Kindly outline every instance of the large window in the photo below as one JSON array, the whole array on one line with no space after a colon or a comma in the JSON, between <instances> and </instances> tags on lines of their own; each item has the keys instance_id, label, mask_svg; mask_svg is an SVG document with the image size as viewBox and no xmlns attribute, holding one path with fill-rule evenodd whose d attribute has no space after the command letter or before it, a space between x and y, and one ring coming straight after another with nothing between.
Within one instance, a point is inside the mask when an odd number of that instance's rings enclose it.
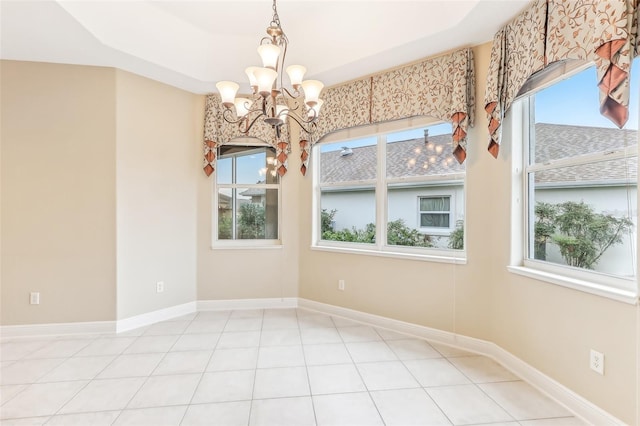
<instances>
[{"instance_id":1,"label":"large window","mask_svg":"<svg viewBox=\"0 0 640 426\"><path fill-rule=\"evenodd\" d=\"M216 175L216 192L217 216L215 222L214 240L220 243L232 240L270 240L274 241L279 239L279 185L278 176L275 170L275 150L271 147L224 145L219 148Z\"/></svg>"},{"instance_id":2,"label":"large window","mask_svg":"<svg viewBox=\"0 0 640 426\"><path fill-rule=\"evenodd\" d=\"M315 246L383 252L460 257L459 250L463 249L464 233L464 190L465 166L458 164L452 155L452 144L449 123L424 128L377 135L360 139L318 144L314 147L317 214L319 218L314 240Z\"/></svg>"},{"instance_id":3,"label":"large window","mask_svg":"<svg viewBox=\"0 0 640 426\"><path fill-rule=\"evenodd\" d=\"M588 291L597 288L613 293L633 295L637 290L636 273L637 209L638 82L637 73L632 78L630 119L624 129L619 129L599 114L595 68L587 66L564 74L561 78L540 84L541 88L533 88L514 105L523 118L522 129L524 144L523 157L524 233L523 266L543 273L562 284L583 287Z\"/></svg>"}]
</instances>

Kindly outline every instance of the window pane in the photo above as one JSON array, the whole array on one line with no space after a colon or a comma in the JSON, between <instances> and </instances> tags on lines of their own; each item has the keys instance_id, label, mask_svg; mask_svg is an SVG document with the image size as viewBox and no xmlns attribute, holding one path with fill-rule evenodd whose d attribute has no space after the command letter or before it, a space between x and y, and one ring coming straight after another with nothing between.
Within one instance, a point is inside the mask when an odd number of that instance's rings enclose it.
<instances>
[{"instance_id":1,"label":"window pane","mask_svg":"<svg viewBox=\"0 0 640 426\"><path fill-rule=\"evenodd\" d=\"M377 158L377 138L367 138L353 141L324 144L320 145L320 183L333 183L359 181L376 180Z\"/></svg>"},{"instance_id":2,"label":"window pane","mask_svg":"<svg viewBox=\"0 0 640 426\"><path fill-rule=\"evenodd\" d=\"M246 155L236 156L236 183L241 184L247 184L264 183L267 170L266 155L265 149Z\"/></svg>"},{"instance_id":3,"label":"window pane","mask_svg":"<svg viewBox=\"0 0 640 426\"><path fill-rule=\"evenodd\" d=\"M216 179L218 184L232 184L232 158L219 158L216 162Z\"/></svg>"},{"instance_id":4,"label":"window pane","mask_svg":"<svg viewBox=\"0 0 640 426\"><path fill-rule=\"evenodd\" d=\"M275 149L267 147L252 147L233 145L220 146L216 181L217 185L218 203L217 222L218 232L217 239L222 240L257 239L278 239L279 188L267 188L267 185L278 184L279 177L275 170ZM238 182L245 183L238 186Z\"/></svg>"},{"instance_id":5,"label":"window pane","mask_svg":"<svg viewBox=\"0 0 640 426\"><path fill-rule=\"evenodd\" d=\"M421 216L421 227L436 227L449 228L449 215L445 214L423 213Z\"/></svg>"},{"instance_id":6,"label":"window pane","mask_svg":"<svg viewBox=\"0 0 640 426\"><path fill-rule=\"evenodd\" d=\"M277 189L251 188L238 188L236 198L236 239L277 239L278 213L277 205L278 199Z\"/></svg>"},{"instance_id":7,"label":"window pane","mask_svg":"<svg viewBox=\"0 0 640 426\"><path fill-rule=\"evenodd\" d=\"M610 160L584 165L565 167L531 173L529 177L531 184L531 208L529 216L529 258L601 272L614 275L631 277L635 275L634 256L636 236L637 210L629 208L637 204L637 192L635 184L637 177L637 158Z\"/></svg>"},{"instance_id":8,"label":"window pane","mask_svg":"<svg viewBox=\"0 0 640 426\"><path fill-rule=\"evenodd\" d=\"M232 228L233 230L232 190L225 188L218 190L218 239L233 239Z\"/></svg>"},{"instance_id":9,"label":"window pane","mask_svg":"<svg viewBox=\"0 0 640 426\"><path fill-rule=\"evenodd\" d=\"M529 205L528 218L528 258L623 277L635 277L635 251L637 215L637 156L604 160L594 154L609 153L637 145L638 72L631 74L630 120L622 131L599 113L599 96L592 83L596 80L595 67L591 67L532 95L535 107L531 112L534 118L529 143L529 163L542 170L527 173ZM564 160L565 166L553 167L553 161Z\"/></svg>"},{"instance_id":10,"label":"window pane","mask_svg":"<svg viewBox=\"0 0 640 426\"><path fill-rule=\"evenodd\" d=\"M445 211L450 212L450 197L431 197L429 198L420 198L420 211Z\"/></svg>"},{"instance_id":11,"label":"window pane","mask_svg":"<svg viewBox=\"0 0 640 426\"><path fill-rule=\"evenodd\" d=\"M447 175L457 173L464 173L466 165L457 163L452 154L453 147L450 124L445 127L440 125L414 131L396 133L387 136L386 160L387 166L387 178ZM402 136L409 137L401 140ZM425 139L425 130L427 134Z\"/></svg>"},{"instance_id":12,"label":"window pane","mask_svg":"<svg viewBox=\"0 0 640 426\"><path fill-rule=\"evenodd\" d=\"M452 154L453 149L450 123L444 123L426 128L410 130L387 135L386 155L387 179L402 179L387 185L388 218L387 229L387 244L408 246L462 249L462 230L464 206L464 192L463 179L460 175L465 173L465 165L457 163ZM459 242L454 245L450 223L453 219L460 221ZM451 196L442 196L443 193L456 195L458 211L451 212Z\"/></svg>"},{"instance_id":13,"label":"window pane","mask_svg":"<svg viewBox=\"0 0 640 426\"><path fill-rule=\"evenodd\" d=\"M376 203L374 187L348 190L342 188L334 190L321 190L321 240L346 241L361 243L375 243L375 215Z\"/></svg>"}]
</instances>

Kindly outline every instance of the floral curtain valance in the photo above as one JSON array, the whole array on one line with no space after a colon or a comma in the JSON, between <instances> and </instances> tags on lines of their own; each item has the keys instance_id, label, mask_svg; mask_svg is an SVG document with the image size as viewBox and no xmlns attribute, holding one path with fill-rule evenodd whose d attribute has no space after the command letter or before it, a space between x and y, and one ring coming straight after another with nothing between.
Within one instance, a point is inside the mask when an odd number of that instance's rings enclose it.
<instances>
[{"instance_id":1,"label":"floral curtain valance","mask_svg":"<svg viewBox=\"0 0 640 426\"><path fill-rule=\"evenodd\" d=\"M473 126L475 87L473 53L467 48L449 54L352 82L326 89L323 94L324 103L314 136L315 140L311 141L306 133L302 133L300 142L301 152L301 171L304 175L308 167L309 156L312 143L332 132L353 127L418 116L431 116L452 124L454 155L461 164L466 159L466 135L469 126Z\"/></svg>"},{"instance_id":2,"label":"floral curtain valance","mask_svg":"<svg viewBox=\"0 0 640 426\"><path fill-rule=\"evenodd\" d=\"M241 133L237 124L233 124L226 122L223 118L224 107L222 105L220 96L217 94L206 95L204 133L204 163L203 168L206 175L209 176L214 172L215 166L217 147L228 143L232 140L239 137L253 137L267 143L276 149L276 162L275 167L280 176L286 173L288 166L288 156L291 152L288 125L282 126L282 131L280 139L276 140L275 132L271 126L266 124L262 120L258 120L251 129L247 136ZM253 108L258 108L260 104L254 103Z\"/></svg>"},{"instance_id":3,"label":"floral curtain valance","mask_svg":"<svg viewBox=\"0 0 640 426\"><path fill-rule=\"evenodd\" d=\"M531 6L498 32L494 37L484 102L489 121L490 140L488 150L494 157L498 157L501 121L523 85L532 74L543 69L550 63L570 59L593 61L596 65L600 100L600 112L619 127L623 127L628 118L629 88L629 73L632 59L640 53L640 41L638 31L638 0L534 0Z\"/></svg>"}]
</instances>

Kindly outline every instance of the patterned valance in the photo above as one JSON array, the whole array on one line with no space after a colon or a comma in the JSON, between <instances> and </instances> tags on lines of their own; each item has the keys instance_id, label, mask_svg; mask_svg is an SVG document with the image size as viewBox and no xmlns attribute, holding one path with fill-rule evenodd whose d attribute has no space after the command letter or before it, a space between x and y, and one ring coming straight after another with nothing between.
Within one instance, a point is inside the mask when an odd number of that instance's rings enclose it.
<instances>
[{"instance_id":1,"label":"patterned valance","mask_svg":"<svg viewBox=\"0 0 640 426\"><path fill-rule=\"evenodd\" d=\"M302 166L301 170L304 175L307 171L311 145L329 133L358 126L418 116L431 116L444 121L452 123L454 155L461 164L466 159L466 135L469 126L473 126L473 118L475 98L473 55L472 50L467 48L440 57L434 58L369 77L326 89L322 95L324 102L314 135L314 140L310 140L309 135L302 132L300 141Z\"/></svg>"},{"instance_id":2,"label":"patterned valance","mask_svg":"<svg viewBox=\"0 0 640 426\"><path fill-rule=\"evenodd\" d=\"M628 118L629 88L629 73L632 59L640 53L640 43L638 31L638 0L534 0L531 6L498 32L494 37L484 102L489 121L490 140L488 150L495 157L499 156L500 130L503 117L524 84L531 75L553 62L570 59L592 61L596 64L600 101L600 112L622 129Z\"/></svg>"},{"instance_id":3,"label":"patterned valance","mask_svg":"<svg viewBox=\"0 0 640 426\"><path fill-rule=\"evenodd\" d=\"M203 168L206 175L210 176L215 169L217 147L228 143L232 140L239 137L254 137L272 146L276 149L276 169L280 176L286 173L288 165L288 156L291 152L289 138L289 132L288 125L282 126L282 131L280 139L276 141L276 134L273 128L265 123L261 120L256 121L247 136L241 133L237 124L233 124L226 122L223 118L224 107L218 94L211 94L206 96L204 133L204 163ZM256 102L251 108L258 108L260 105Z\"/></svg>"},{"instance_id":4,"label":"patterned valance","mask_svg":"<svg viewBox=\"0 0 640 426\"><path fill-rule=\"evenodd\" d=\"M366 78L326 89L322 95L324 102L313 141L305 132L301 131L301 170L304 175L307 171L311 145L328 133L363 125L419 116L430 116L451 123L455 157L461 164L466 158L466 138L468 127L473 126L473 118L475 98L475 82L472 50L467 48L455 52ZM205 112L204 170L208 177L215 170L216 148L242 135L236 126L223 120L224 109L217 94L207 95ZM249 134L270 144L276 148L278 174L282 176L287 170L287 158L291 151L287 126L283 126L284 131L279 141L275 141L275 131L259 119Z\"/></svg>"}]
</instances>

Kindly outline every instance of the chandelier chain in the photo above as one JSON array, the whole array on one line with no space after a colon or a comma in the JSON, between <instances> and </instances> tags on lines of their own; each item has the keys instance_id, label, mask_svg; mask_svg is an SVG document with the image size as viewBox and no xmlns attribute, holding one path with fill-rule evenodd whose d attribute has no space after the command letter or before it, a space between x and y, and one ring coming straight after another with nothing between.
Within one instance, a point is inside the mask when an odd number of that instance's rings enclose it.
<instances>
[{"instance_id":1,"label":"chandelier chain","mask_svg":"<svg viewBox=\"0 0 640 426\"><path fill-rule=\"evenodd\" d=\"M272 4L273 13L273 17L271 23L273 25L275 24L276 27L281 28L281 25L277 11L276 2L276 0L273 0L273 6Z\"/></svg>"}]
</instances>

